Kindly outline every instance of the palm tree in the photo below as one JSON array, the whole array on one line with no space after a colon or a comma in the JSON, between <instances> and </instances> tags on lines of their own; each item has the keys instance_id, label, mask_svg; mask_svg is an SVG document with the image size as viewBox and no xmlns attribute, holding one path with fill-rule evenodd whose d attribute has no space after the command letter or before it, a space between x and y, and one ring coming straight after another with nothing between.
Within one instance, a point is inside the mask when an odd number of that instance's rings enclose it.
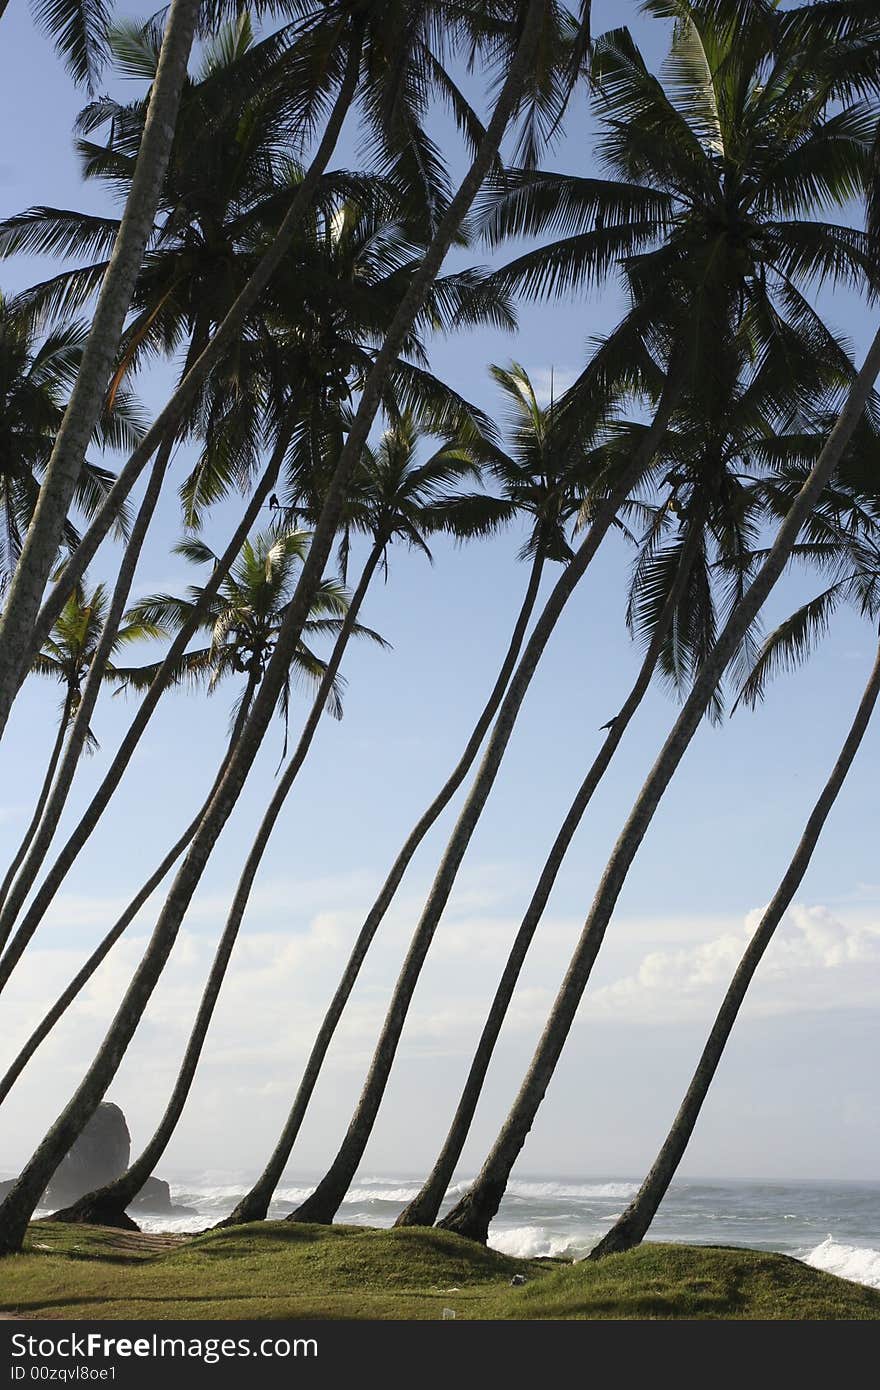
<instances>
[{"instance_id":1,"label":"palm tree","mask_svg":"<svg viewBox=\"0 0 880 1390\"><path fill-rule=\"evenodd\" d=\"M252 47L250 29L245 21L223 33L205 59L201 80L185 92L184 109L189 117L174 149L161 208L164 217L137 289L134 318L127 331L116 381L149 351L173 348L183 335L189 342L187 361L191 362L234 290L236 263L246 266L266 216L277 217L278 185L287 179L275 147L289 117L284 97L251 95L245 79L274 61L274 45ZM291 401L296 412L307 398L313 408L330 387L349 396L369 367L371 339L378 341L397 304L401 289L420 263L420 249L410 242L395 188L345 177L342 186L358 188L365 202L326 200L283 268L283 281L274 297L286 329L280 357L273 343L271 370L301 384ZM113 221L55 209L34 209L5 223L5 249L79 251L109 240L115 229ZM143 101L128 109L102 99L86 109L81 120L84 130L111 120L112 139L107 148L80 141L87 174L126 186L143 119ZM509 327L514 323L503 297L485 290L479 273L467 270L440 278L421 317L430 326L448 328L490 317ZM415 361L397 360L382 400L388 411L405 404L430 405L438 420L453 424L470 408L418 364L425 357L417 334L407 336L405 349ZM7 936L43 861L70 786L74 749L62 768L41 832L0 921L0 933ZM54 277L28 294L30 304L44 312L80 301L89 294L101 263ZM124 70L148 79L155 71L157 37L147 32L120 30L113 41ZM174 435L168 435L156 460L148 509L155 501ZM188 520L193 521L205 475L201 464L185 493ZM244 345L237 345L230 367L234 395L241 396ZM51 898L41 894L28 913L27 935ZM229 103L230 76L247 95ZM99 682L97 672L83 699L94 705ZM260 330L256 350L266 352L264 329ZM223 494L214 474L212 500ZM136 555L128 553L125 568L131 573ZM297 322L289 325L289 307L296 306ZM215 450L205 451L210 467L216 464ZM119 612L125 593L117 592L114 605Z\"/></svg>"},{"instance_id":2,"label":"palm tree","mask_svg":"<svg viewBox=\"0 0 880 1390\"><path fill-rule=\"evenodd\" d=\"M237 487L246 492L270 438L281 495L309 517L317 517L321 508L304 504L320 497L319 474L349 425L339 405L357 389L396 305L402 283L417 270L420 253L407 237L398 201L389 190L376 190L366 203L330 198L295 240L278 287L266 309L272 316L271 330L260 324L239 344L228 363L219 363L203 394L194 425L207 439L198 463L181 490L187 524L198 525L205 509ZM382 392L385 409L394 418L411 403L417 405L432 429L453 429L463 423L492 431L483 414L429 373L421 335L413 328ZM481 275L461 270L437 279L421 320L444 331L488 317L507 327L513 322L503 296L483 292ZM29 940L105 806L124 769L117 760L29 906L19 929L21 947ZM55 793L38 842L33 847L16 886L16 894L0 916L0 930L10 930L43 861L73 773L68 760L65 785ZM147 697L152 710L173 669L165 662ZM190 636L209 608L204 594L186 617ZM135 717L141 732L147 723L141 709ZM294 294L300 280L310 286L308 293ZM97 680L92 685L92 705L97 695ZM205 276L214 263L208 255Z\"/></svg>"},{"instance_id":3,"label":"palm tree","mask_svg":"<svg viewBox=\"0 0 880 1390\"><path fill-rule=\"evenodd\" d=\"M0 1253L20 1250L27 1223L53 1172L96 1108L116 1072L171 950L182 920L218 836L233 809L271 717L284 673L330 554L347 482L357 463L379 406L384 383L455 237L497 155L503 137L523 105L546 11L542 0L518 5L507 43L499 42L495 53L505 72L486 131L464 179L441 217L421 265L408 286L365 383L355 417L332 478L308 556L248 720L216 794L174 882L143 957L103 1043L85 1078L0 1206Z\"/></svg>"},{"instance_id":4,"label":"palm tree","mask_svg":"<svg viewBox=\"0 0 880 1390\"><path fill-rule=\"evenodd\" d=\"M206 684L210 694L222 680L241 674L247 678L235 705L227 754L215 778L215 788L235 747L262 678L300 566L308 549L308 533L297 531L279 534L265 532L245 541L241 553L216 592L205 599L203 586L193 585L184 597L162 594L142 599L130 610L128 623L120 631L125 634L169 636L190 629L195 614L195 626L211 633L210 645L181 653L166 674L165 684ZM343 588L333 580L321 583L302 636L334 634L341 630L347 605ZM279 704L286 726L293 682L303 679L320 687L326 666L301 639L279 694ZM135 667L115 665L110 672L121 689L150 691L164 663L160 661ZM0 988L4 987L31 938L38 919L28 916L0 959ZM176 550L194 563L218 566L219 559L204 542L188 538ZM342 717L339 686L332 682L325 696L326 709L336 718ZM100 951L92 955L95 969L120 934L118 921L105 938ZM145 884L123 915L128 923L149 894ZM165 856L160 867L162 878L170 867ZM366 629L355 627L357 635L377 636ZM187 845L177 841L175 860ZM154 886L158 868L147 881Z\"/></svg>"},{"instance_id":5,"label":"palm tree","mask_svg":"<svg viewBox=\"0 0 880 1390\"><path fill-rule=\"evenodd\" d=\"M20 554L23 537L30 525L54 439L64 413L68 393L76 377L87 330L79 322L59 324L39 340L31 313L21 297L10 299L0 294L0 512L0 594L5 590ZM140 412L130 393L118 394L113 410L104 412L95 429L92 442L99 448L132 447L142 427ZM113 474L86 458L74 496L74 507L89 519L99 510L113 483ZM61 537L61 550L75 549L80 540L77 529L68 518ZM128 525L125 513L120 518L119 534L124 535Z\"/></svg>"},{"instance_id":6,"label":"palm tree","mask_svg":"<svg viewBox=\"0 0 880 1390\"><path fill-rule=\"evenodd\" d=\"M102 627L106 608L106 590L100 583L88 593L81 586L68 601L33 667L34 673L54 680L61 685L63 692L58 729L33 815L0 888L0 906L5 898L39 825L49 794L64 742L80 700L82 683L89 669ZM143 621L132 621L118 628L113 652L128 644L158 634L158 629ZM88 752L98 744L90 729L85 746ZM105 678L113 679L117 672L111 662L105 669Z\"/></svg>"},{"instance_id":7,"label":"palm tree","mask_svg":"<svg viewBox=\"0 0 880 1390\"><path fill-rule=\"evenodd\" d=\"M620 361L622 347L632 348L635 329L656 351L665 345L670 367L666 405L669 410L683 387L682 375L700 370L712 374L716 346L732 340L732 328L749 313L756 335L767 341L783 323L775 299L829 351L837 345L797 291L795 281L806 279L806 248L822 270L851 280L873 274L868 239L848 229L800 222L804 201L815 196L815 151L805 155L800 187L790 169L778 172L783 141L765 139L772 98L788 112L787 139L799 138L792 126L793 88L801 73L795 60L781 67L768 91L768 72L777 54L763 21L742 30L703 15L690 17L684 3L669 65L675 103L648 70L626 30L603 36L594 45L593 76L608 111L600 152L624 177L616 182L526 174L506 186L487 225L492 235L531 234L563 223L568 231L582 217L591 231L527 254L497 274L504 285L542 292L596 280L625 248L623 269L631 300L629 316L602 349L606 361ZM482 766L443 859L398 982L358 1105L337 1157L316 1190L292 1216L303 1221L330 1221L353 1177L373 1125L414 984L473 829L482 810L530 678L528 647L521 661L523 682L513 678ZM820 186L822 198L842 201L864 180L872 122L869 109L856 107L820 127L830 169ZM574 410L596 386L595 359L568 395ZM737 193L745 155L751 157L759 187ZM568 567L565 585L576 582L591 555L589 544ZM815 101L800 123L818 142ZM726 102L727 83L752 101ZM538 620L532 651L550 634ZM644 472L663 431L638 461ZM780 289L767 281L779 262ZM656 187L648 185L653 160L657 168ZM811 71L800 84L816 87ZM626 477L627 490L641 475Z\"/></svg>"},{"instance_id":8,"label":"palm tree","mask_svg":"<svg viewBox=\"0 0 880 1390\"><path fill-rule=\"evenodd\" d=\"M526 371L516 363L509 369L494 367L491 372L506 396L510 414L511 453L500 448L493 438L468 427L439 456L446 468L448 459L458 459L467 467L471 458L478 458L500 488L501 494L461 494L443 500L435 522L463 539L476 533L486 533L525 515L530 524L522 555L532 561L527 588L499 674L460 759L408 837L358 935L341 980L322 1023L282 1133L262 1174L223 1224L264 1219L273 1194L286 1165L335 1030L358 977L365 956L418 847L467 775L501 700L525 638L547 559L565 561L571 556L565 529L578 508L587 473L578 446L554 428L553 409L541 409Z\"/></svg>"},{"instance_id":9,"label":"palm tree","mask_svg":"<svg viewBox=\"0 0 880 1390\"><path fill-rule=\"evenodd\" d=\"M717 633L716 573L722 572L729 602L731 572L739 584L755 556L746 546L755 535L762 495L749 480L752 453L772 430L772 438L787 414L813 404L837 381L836 364L817 363L805 346L791 342L783 360L766 359L751 379L737 380L744 367L741 344L730 365L734 382L714 396L683 401L677 420L658 452L668 493L659 505L635 504L648 523L633 570L628 609L629 628L646 642L646 651L634 684L617 714L603 727L608 731L568 810L546 860L514 941L476 1050L451 1127L427 1180L397 1219L397 1225L431 1225L435 1221L465 1143L495 1047L523 965L571 841L628 726L658 671L677 690L687 689ZM714 384L723 386L719 371Z\"/></svg>"},{"instance_id":10,"label":"palm tree","mask_svg":"<svg viewBox=\"0 0 880 1390\"><path fill-rule=\"evenodd\" d=\"M420 465L415 458L419 435L415 422L406 416L385 432L376 451L368 447L346 503L341 551L347 560L351 530L369 533L372 543L309 716L294 753L270 801L243 870L172 1095L153 1138L123 1176L98 1191L87 1194L57 1216L63 1220L118 1225L131 1223L124 1211L161 1157L183 1110L259 865L278 817L312 743L322 709L332 687L350 637L358 629L356 619L371 582L379 566L388 572L388 548L397 540L431 558L427 537L444 523L449 485L477 472L472 462L458 451L448 452L442 448ZM267 1208L278 1177L269 1185L265 1199ZM316 1077L327 1046L318 1059L313 1058Z\"/></svg>"},{"instance_id":11,"label":"palm tree","mask_svg":"<svg viewBox=\"0 0 880 1390\"><path fill-rule=\"evenodd\" d=\"M516 457L498 456L500 478L511 488L511 496L479 506L491 524L514 513L517 496L530 499L535 522L526 550L533 552L533 573L539 560L555 554L566 563L524 647L522 634L493 695L493 705L482 728L476 731L465 754L471 764L493 714L496 722L476 778L449 841L405 959L354 1116L336 1158L316 1190L288 1219L330 1222L349 1187L374 1125L408 1009L425 959L467 847L489 795L518 714L541 655L567 601L614 520L632 482L647 468L667 427L678 382L663 385L654 420L623 469L601 469L590 448L603 433L614 399L597 390L587 414L582 401L576 425L565 403L542 412L520 367L498 377L516 406ZM588 533L576 552L570 551L564 527L591 483L597 498ZM367 933L381 920L406 864L404 857L421 826L420 822L398 859L361 931ZM466 499L464 515L474 506L474 499ZM628 382L637 375L631 367Z\"/></svg>"},{"instance_id":12,"label":"palm tree","mask_svg":"<svg viewBox=\"0 0 880 1390\"><path fill-rule=\"evenodd\" d=\"M668 70L674 101L650 73L628 36L610 35L598 48L596 70L615 118L609 121L601 152L628 176L645 180L656 165L660 194L667 188L672 222L668 246L639 256L633 272L639 311L657 295L657 285L696 278L702 293L692 313L694 333L701 336L711 323L718 344L725 342L724 314L754 323L765 342L782 320L773 298L788 307L789 317L833 353L828 332L796 287L812 275L872 276L869 238L849 229L805 221L801 213L814 202L840 201L865 180L869 121L860 107L819 119L828 94L817 90L814 71L801 50L781 50L763 16L745 25L682 3ZM477 1180L441 1224L483 1241L554 1070L626 874L661 797L714 694L718 681L742 642L861 417L877 373L873 345L834 430L778 532L776 542L704 660L690 694L619 839L520 1093ZM610 200L607 187L546 190L546 180L533 203L536 217L559 216L561 208L608 211L619 223L629 216L628 204ZM529 204L527 194L513 214L520 218ZM713 188L708 208L702 194ZM596 256L588 240L584 254Z\"/></svg>"},{"instance_id":13,"label":"palm tree","mask_svg":"<svg viewBox=\"0 0 880 1390\"><path fill-rule=\"evenodd\" d=\"M252 85L276 56L273 44L254 50L247 20L222 32L203 60L201 80L188 84L183 100L184 121L176 138L160 201L158 222L134 291L131 320L123 336L120 357L108 396L112 402L126 374L159 349L170 353L183 344L185 376L247 277L249 260L240 253L251 235L255 209L278 185L279 144L290 128L289 103ZM115 586L103 640L96 651L94 672L83 692L83 708L76 721L39 834L0 921L0 938L6 939L42 866L65 803L91 713L98 697L102 665L109 656L115 626L122 618L139 556L180 430L174 427L162 440ZM111 134L107 147L80 140L85 174L124 191L130 188L148 106L144 99L125 109L105 99L86 107L79 120L86 132L109 121ZM5 224L6 253L24 249L81 254L85 248L109 247L119 228L115 219L90 217L67 210L32 209ZM42 314L87 300L106 264L102 262L53 277L24 296L31 310ZM160 47L157 33L124 30L113 35L113 45L124 71L154 80ZM237 239L228 231L231 225L238 227Z\"/></svg>"},{"instance_id":14,"label":"palm tree","mask_svg":"<svg viewBox=\"0 0 880 1390\"><path fill-rule=\"evenodd\" d=\"M279 153L291 121L290 99L273 75L279 62L274 41L254 46L248 23L224 30L205 56L200 77L184 93L185 120L174 146L160 205L160 217L136 291L113 388L149 355L186 346L184 376L275 230L285 188L303 178ZM227 376L239 411L241 398L253 402L250 443L263 429L270 394L276 426L281 408L292 434L300 433L304 400L314 412L329 389L349 396L369 366L374 345L393 315L403 286L419 265L421 250L412 240L412 195L403 202L393 182L345 177L323 181L320 203L294 234L294 242L247 338L215 366L214 378ZM75 253L110 242L116 222L67 210L36 208L6 222L0 241L8 254L21 250ZM126 188L144 117L143 100L123 109L104 98L80 116L84 131L109 121L111 136L107 146L79 141L86 174ZM486 290L479 272L463 271L441 277L417 326L448 328L489 318L508 327L514 322L503 296ZM451 425L467 407L428 373L419 333L413 328L383 396L386 409L429 403ZM0 935L7 937L42 866L72 780L74 746L61 769L41 832L0 921ZM80 302L90 294L101 262L52 277L28 292L28 305L44 314ZM217 478L218 450L208 448L184 494L188 524L196 521L198 506L223 494L230 478ZM155 36L121 29L113 38L124 71L143 77L153 75L157 54ZM138 532L144 533L178 430L171 430L160 447ZM209 382L190 406L194 420L217 411L223 388ZM122 613L137 556L132 545L114 599L114 612ZM93 707L100 683L98 670L83 699ZM272 314L274 333L268 337L264 314Z\"/></svg>"},{"instance_id":15,"label":"palm tree","mask_svg":"<svg viewBox=\"0 0 880 1390\"><path fill-rule=\"evenodd\" d=\"M246 540L240 554L215 595L205 603L202 586L191 585L184 596L157 594L139 600L130 611L131 617L171 637L197 612L197 629L210 635L210 642L180 655L168 684L204 685L211 695L223 680L245 676L245 684L233 707L232 736L234 740L244 724L262 678L309 543L309 533L299 530L268 530ZM343 588L337 582L322 581L302 636L338 632L348 605ZM327 667L301 639L278 699L285 726L288 720L292 685L299 678L318 686ZM137 691L150 689L162 662L157 662L137 667L119 668L116 674L123 687ZM199 538L187 538L174 549L193 564L217 566L219 557ZM327 694L326 709L335 719L341 718L342 709L339 685L333 684Z\"/></svg>"},{"instance_id":16,"label":"palm tree","mask_svg":"<svg viewBox=\"0 0 880 1390\"><path fill-rule=\"evenodd\" d=\"M719 680L781 573L815 502L840 460L868 402L880 365L880 332L871 345L859 375L817 461L777 533L774 543L741 600L737 603L710 654L706 657L694 685L640 792L607 865L577 945L522 1086L501 1131L475 1182L440 1225L485 1242L490 1221L498 1210L513 1165L524 1144L559 1059L627 873L662 797L712 700Z\"/></svg>"},{"instance_id":17,"label":"palm tree","mask_svg":"<svg viewBox=\"0 0 880 1390\"><path fill-rule=\"evenodd\" d=\"M592 1251L592 1260L634 1247L644 1237L674 1177L698 1121L702 1107L752 979L809 866L821 834L860 747L880 693L880 649L853 720L830 775L814 805L793 856L740 961L720 1007L685 1096L657 1156L635 1197ZM796 665L808 655L815 639L825 631L839 602L850 599L863 614L875 619L880 605L880 551L876 542L861 538L847 548L846 559L852 561L822 592L798 609L768 637L740 696L753 706L760 697L769 674L780 667Z\"/></svg>"},{"instance_id":18,"label":"palm tree","mask_svg":"<svg viewBox=\"0 0 880 1390\"><path fill-rule=\"evenodd\" d=\"M288 200L282 193L279 206L286 209L273 239L213 335L122 470L110 497L42 608L37 611L49 568L44 564L45 534L35 535L18 589L10 596L0 629L0 650L5 641L9 658L0 676L0 737L21 680L26 645L36 650L73 585L85 571L120 506L155 450L178 424L215 363L228 348L282 262L298 224L309 207L358 92L362 62L368 67L364 84L370 130L383 157L406 183L414 161L423 175L429 153L418 118L434 89L441 90L472 146L477 186L496 158L502 130L525 106L547 107L547 74L554 72L558 54L551 43L533 68L546 79L534 93L529 91L529 73L516 78L517 96L496 106L498 130L484 131L444 70L430 40L445 36L468 42L472 57L485 47L488 65L503 68L513 53L525 52L519 22L526 17L537 27L540 17L527 7L499 5L500 15L489 17L486 6L437 4L437 0L372 0L366 7L351 0L337 0L307 15L301 36L283 70L298 91L301 139L310 134L330 91L337 93L307 173ZM166 98L165 72L161 83L157 72L136 168L149 167L157 141L153 130L157 108L166 119L180 92ZM106 375L119 338L132 285L124 293L106 295L108 306L123 306L114 329L100 317L101 337L106 340ZM176 0L161 50L186 64L189 44L177 43L182 22L172 22L185 0ZM69 502L71 460L60 453L51 505ZM170 147L173 119L165 124L166 146L155 161L158 190ZM437 220L445 204L432 193L434 213L427 221L436 244L443 222ZM463 221L459 209L446 206L450 245ZM468 208L477 187L462 192ZM47 501L45 533L54 524ZM428 284L439 269L439 264L423 277ZM150 229L139 225L142 247ZM148 221L154 216L155 197L151 199ZM351 459L355 459L364 440L358 440Z\"/></svg>"},{"instance_id":19,"label":"palm tree","mask_svg":"<svg viewBox=\"0 0 880 1390\"><path fill-rule=\"evenodd\" d=\"M162 691L177 669L177 665L196 629L197 618L191 617L179 630L166 651L165 657L112 761L106 777L42 886L19 931L32 936L55 891L103 812L128 763ZM0 1082L1 1103L33 1054L76 997L190 843L220 783L231 751L230 747L199 811L65 990L27 1040ZM276 448L231 539L202 592L206 603L212 602L277 479L283 449Z\"/></svg>"},{"instance_id":20,"label":"palm tree","mask_svg":"<svg viewBox=\"0 0 880 1390\"><path fill-rule=\"evenodd\" d=\"M5 955L0 958L0 977L6 979L35 931L81 849L91 835L126 769L161 695L174 674L178 663L197 627L198 615L194 613L180 629L168 648L165 657L124 736L105 776L28 908ZM217 566L203 588L203 601L210 603L245 541L276 481L287 443L286 435L276 446L260 480ZM120 934L186 847L199 824L197 817L144 888L137 905L131 904L113 930ZM105 955L111 944L112 931L105 940Z\"/></svg>"},{"instance_id":21,"label":"palm tree","mask_svg":"<svg viewBox=\"0 0 880 1390\"><path fill-rule=\"evenodd\" d=\"M172 0L162 41L162 48L130 191L109 264L103 280L73 390L48 461L44 483L0 619L0 737L5 729L9 710L30 663L66 598L38 632L37 621L44 590L50 575L80 474L85 448L101 413L108 381L143 254L151 230L176 123L179 101L199 11L199 0ZM105 535L124 493L113 501L104 531ZM68 587L68 593L85 572L87 560Z\"/></svg>"}]
</instances>

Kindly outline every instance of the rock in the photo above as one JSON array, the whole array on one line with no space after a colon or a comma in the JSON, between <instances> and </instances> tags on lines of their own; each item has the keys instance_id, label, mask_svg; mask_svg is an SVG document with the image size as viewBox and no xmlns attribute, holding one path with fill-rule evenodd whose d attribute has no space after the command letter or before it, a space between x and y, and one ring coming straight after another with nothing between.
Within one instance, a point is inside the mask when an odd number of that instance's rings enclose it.
<instances>
[{"instance_id":1,"label":"rock","mask_svg":"<svg viewBox=\"0 0 880 1390\"><path fill-rule=\"evenodd\" d=\"M39 1205L55 1210L70 1205L84 1195L114 1180L128 1168L131 1152L131 1140L125 1117L120 1107L113 1103L103 1101L57 1170ZM188 1215L195 1214L193 1209L173 1206L169 1184L156 1177L150 1177L132 1203L131 1208L158 1214ZM13 1186L16 1179L0 1182L0 1203Z\"/></svg>"},{"instance_id":2,"label":"rock","mask_svg":"<svg viewBox=\"0 0 880 1390\"><path fill-rule=\"evenodd\" d=\"M155 1177L150 1177L130 1204L130 1209L140 1209L158 1213L169 1213L173 1210L169 1183Z\"/></svg>"},{"instance_id":3,"label":"rock","mask_svg":"<svg viewBox=\"0 0 880 1390\"><path fill-rule=\"evenodd\" d=\"M66 1206L85 1194L112 1181L123 1173L128 1166L131 1148L130 1136L123 1112L113 1103L103 1102L98 1107L88 1124L55 1173L45 1195L45 1203L53 1207Z\"/></svg>"}]
</instances>

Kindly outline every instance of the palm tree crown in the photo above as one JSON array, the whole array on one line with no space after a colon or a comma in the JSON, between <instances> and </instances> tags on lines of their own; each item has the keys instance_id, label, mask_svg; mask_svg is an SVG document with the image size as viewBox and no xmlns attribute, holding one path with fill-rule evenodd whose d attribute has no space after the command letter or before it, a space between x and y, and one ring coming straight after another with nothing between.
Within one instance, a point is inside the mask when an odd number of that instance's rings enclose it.
<instances>
[{"instance_id":1,"label":"palm tree crown","mask_svg":"<svg viewBox=\"0 0 880 1390\"><path fill-rule=\"evenodd\" d=\"M199 629L211 636L208 644L185 653L178 662L173 681L205 684L210 694L226 678L244 675L247 682L233 712L237 720L245 713L263 676L308 548L309 534L303 531L277 532L270 530L250 538L216 594L200 616ZM202 599L202 586L190 585L183 597L162 593L142 599L129 610L129 621L148 623L165 635L171 635L186 622ZM337 581L322 581L303 632L313 637L339 632L347 606L345 590ZM298 645L278 702L286 723L293 685L302 681L314 686L320 683L326 666L304 639ZM216 564L217 558L204 541L190 537L179 544L176 551L194 564ZM162 663L158 662L119 672L125 685L135 690L148 688ZM327 709L336 719L341 717L341 685L336 682L327 699ZM357 626L355 631L381 643L381 638L369 629Z\"/></svg>"},{"instance_id":2,"label":"palm tree crown","mask_svg":"<svg viewBox=\"0 0 880 1390\"><path fill-rule=\"evenodd\" d=\"M39 341L31 316L19 300L6 298L0 293L0 530L0 593L5 586L20 554L23 538L32 518L42 479L65 408L67 395L75 379L87 331L82 324L59 325ZM129 393L122 393L97 426L93 440L100 446L129 447L135 443L141 427L140 415ZM84 464L74 496L75 507L88 519L100 508L113 481L113 473L87 460ZM71 548L79 542L75 525L69 520L64 529L64 545ZM125 525L125 513L120 516L120 527Z\"/></svg>"}]
</instances>

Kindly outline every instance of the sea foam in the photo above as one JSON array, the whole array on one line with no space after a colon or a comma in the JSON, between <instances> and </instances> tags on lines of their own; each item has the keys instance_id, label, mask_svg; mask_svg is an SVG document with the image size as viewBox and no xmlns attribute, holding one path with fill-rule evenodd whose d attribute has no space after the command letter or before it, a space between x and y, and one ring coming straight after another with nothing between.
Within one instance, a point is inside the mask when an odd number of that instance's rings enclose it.
<instances>
[{"instance_id":1,"label":"sea foam","mask_svg":"<svg viewBox=\"0 0 880 1390\"><path fill-rule=\"evenodd\" d=\"M534 1258L549 1257L566 1258L571 1260L584 1258L596 1240L581 1241L575 1237L552 1231L540 1226L523 1226L512 1228L490 1229L488 1245L503 1254L519 1258Z\"/></svg>"},{"instance_id":2,"label":"sea foam","mask_svg":"<svg viewBox=\"0 0 880 1390\"><path fill-rule=\"evenodd\" d=\"M880 1289L880 1251L867 1247L858 1247L836 1241L831 1235L803 1257L804 1262L816 1268L864 1285Z\"/></svg>"}]
</instances>

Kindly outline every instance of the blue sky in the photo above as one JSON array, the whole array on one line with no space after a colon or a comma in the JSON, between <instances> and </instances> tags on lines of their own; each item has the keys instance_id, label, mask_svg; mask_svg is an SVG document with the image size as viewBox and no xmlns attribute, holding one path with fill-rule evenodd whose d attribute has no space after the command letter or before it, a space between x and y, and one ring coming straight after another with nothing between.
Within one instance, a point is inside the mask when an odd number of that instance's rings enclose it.
<instances>
[{"instance_id":1,"label":"blue sky","mask_svg":"<svg viewBox=\"0 0 880 1390\"><path fill-rule=\"evenodd\" d=\"M345 718L324 724L270 847L194 1095L164 1167L254 1167L275 1133L345 951L405 834L455 760L495 675L527 578L515 533L476 547L436 544L434 567L406 552L392 553L389 582L373 590L363 617L394 645L390 654L365 645L346 657ZM844 612L805 673L775 683L763 707L698 735L637 858L564 1061L522 1160L523 1171L638 1174L654 1154L744 939L744 923L771 895L841 741L874 657L869 626ZM727 1175L875 1176L878 1132L872 1050L876 1056L880 899L876 850L878 729L869 734L785 928L739 1027L686 1163L692 1173ZM599 727L620 707L639 663L624 626L624 586L631 553L617 538L604 546L567 610L540 668L421 985L367 1165L390 1171L415 1169L434 1158L506 949L559 822L601 738ZM101 829L77 864L6 1000L3 1052L10 1052L187 821L207 789L223 745L232 693L165 698ZM516 1088L611 846L676 710L659 688L649 695L587 815L556 887L465 1160L479 1162ZM281 755L281 730L275 728L212 861L165 981L111 1093L128 1113L136 1144L162 1109L214 940ZM80 184L69 132L81 100L20 0L13 0L0 26L0 122L13 135L0 158L0 207L5 215L37 202L100 209L104 195ZM320 1169L347 1120L400 958L452 820L450 811L422 848L360 985L294 1160L303 1171ZM599 296L522 307L517 335L483 331L431 344L432 369L491 412L499 405L486 365L516 358L540 381L563 381L582 365L588 339L611 326L620 307L613 287ZM23 1159L90 1060L156 908L155 902L10 1098L0 1168ZM32 681L20 699L1 754L0 845L10 853L21 831L48 747L57 691ZM189 577L170 549L178 535L174 496L168 495L139 568L136 592L170 588ZM133 712L125 700L104 698L94 721L103 750L82 766L64 823L72 826ZM589 171L591 125L582 96L570 113L567 139L547 157L551 166ZM873 328L868 311L849 296L821 297L826 317L861 350ZM813 589L796 575L780 583L766 614L769 624ZM0 266L0 287L13 290L45 273L45 263L23 261ZM662 56L664 30L634 18L652 62ZM634 5L599 4L595 28L635 15ZM163 368L141 383L145 400L158 405L170 377ZM209 540L221 544L232 519L226 508L210 523ZM351 134L340 163L354 160Z\"/></svg>"}]
</instances>

